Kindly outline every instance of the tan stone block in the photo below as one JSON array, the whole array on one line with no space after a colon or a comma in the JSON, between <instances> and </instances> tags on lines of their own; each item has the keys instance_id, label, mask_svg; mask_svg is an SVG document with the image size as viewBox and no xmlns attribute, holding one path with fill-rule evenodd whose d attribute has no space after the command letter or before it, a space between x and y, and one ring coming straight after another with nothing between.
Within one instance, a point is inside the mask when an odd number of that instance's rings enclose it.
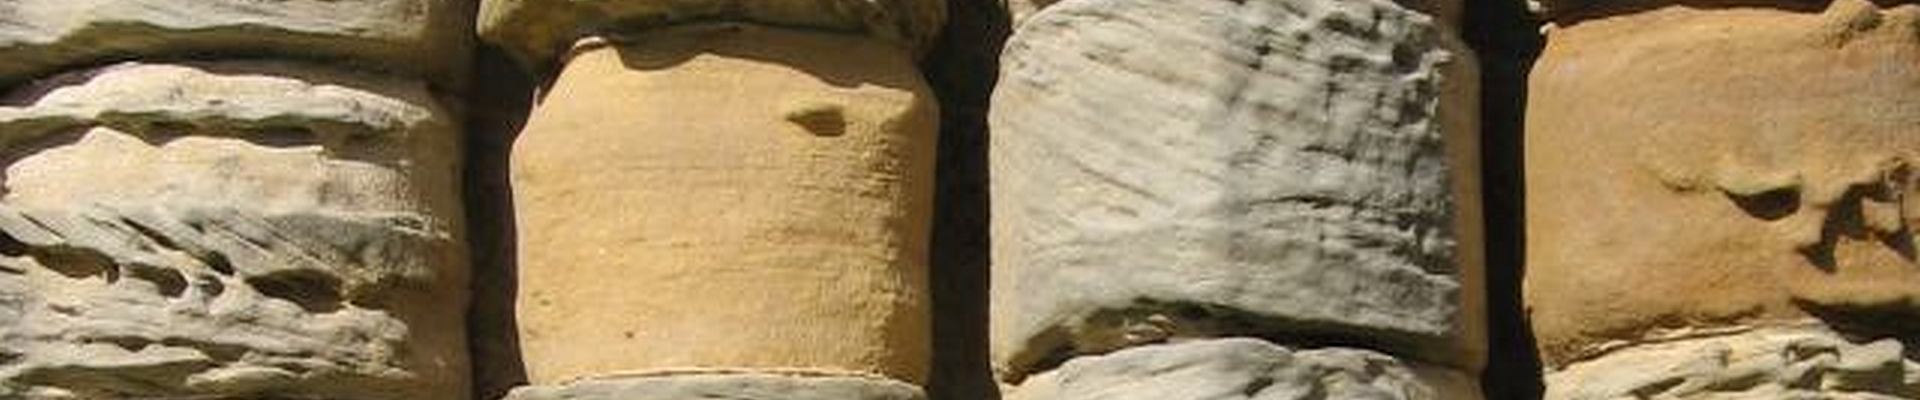
<instances>
[{"instance_id":1,"label":"tan stone block","mask_svg":"<svg viewBox=\"0 0 1920 400\"><path fill-rule=\"evenodd\" d=\"M1861 319L1888 330L1920 311L1920 264L1915 264L1914 228L1920 144L1913 132L1920 120L1920 5L1876 5L1864 0L1837 0L1824 10L1805 11L1793 7L1657 8L1557 27L1532 75L1526 146L1527 303L1547 363L1560 364L1631 342L1690 331L1800 320L1810 315L1831 319Z\"/></svg>"},{"instance_id":2,"label":"tan stone block","mask_svg":"<svg viewBox=\"0 0 1920 400\"><path fill-rule=\"evenodd\" d=\"M590 41L578 46L513 147L512 179L518 222L520 335L531 380L538 385L631 372L721 368L792 369L875 373L917 383L926 375L929 339L925 260L930 212L937 108L911 57L904 49L862 36L737 24L708 24L650 31L625 44Z\"/></svg>"}]
</instances>

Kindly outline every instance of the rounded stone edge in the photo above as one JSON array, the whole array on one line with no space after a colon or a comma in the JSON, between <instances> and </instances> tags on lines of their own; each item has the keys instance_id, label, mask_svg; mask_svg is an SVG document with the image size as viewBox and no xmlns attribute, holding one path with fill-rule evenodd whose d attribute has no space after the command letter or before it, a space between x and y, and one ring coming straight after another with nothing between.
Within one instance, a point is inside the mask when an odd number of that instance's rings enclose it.
<instances>
[{"instance_id":1,"label":"rounded stone edge","mask_svg":"<svg viewBox=\"0 0 1920 400\"><path fill-rule=\"evenodd\" d=\"M477 21L478 35L483 42L505 50L526 68L539 72L549 71L560 55L581 38L626 33L689 22L744 22L786 27L857 33L900 44L922 59L934 45L947 20L946 0L832 0L801 3L794 0L703 0L676 2L663 6L659 2L630 0L585 1L577 0L481 0Z\"/></svg>"},{"instance_id":2,"label":"rounded stone edge","mask_svg":"<svg viewBox=\"0 0 1920 400\"><path fill-rule=\"evenodd\" d=\"M694 371L686 372L592 378L562 384L523 386L512 390L503 400L678 400L700 398L723 398L741 400L925 400L925 393L918 387L901 381L873 376L767 372Z\"/></svg>"},{"instance_id":3,"label":"rounded stone edge","mask_svg":"<svg viewBox=\"0 0 1920 400\"><path fill-rule=\"evenodd\" d=\"M71 26L26 26L15 32L0 33L0 58L19 60L11 65L0 65L0 90L11 90L73 70L138 59L190 59L206 61L273 58L349 70L414 78L432 83L438 91L463 92L471 79L468 63L475 40L472 24L479 0L418 0L411 4L420 8L420 15L395 16L406 21L385 22L405 29L384 29L366 26L317 28L301 24L336 16L318 15L281 16L251 15L216 17L191 16L143 19L141 15L94 15L88 23ZM136 36L140 40L117 40Z\"/></svg>"},{"instance_id":4,"label":"rounded stone edge","mask_svg":"<svg viewBox=\"0 0 1920 400\"><path fill-rule=\"evenodd\" d=\"M1227 337L1137 346L1104 354L1077 357L1056 368L1008 385L1005 395L1008 400L1087 400L1113 394L1100 389L1134 383L1143 388L1166 388L1158 392L1141 392L1125 399L1162 398L1190 394L1199 399L1203 393L1242 393L1253 399L1307 392L1326 394L1326 390L1352 390L1359 386L1382 385L1375 390L1359 389L1389 398L1410 400L1481 399L1479 383L1475 375L1445 366L1429 364L1370 349L1351 347L1295 347L1247 337Z\"/></svg>"},{"instance_id":5,"label":"rounded stone edge","mask_svg":"<svg viewBox=\"0 0 1920 400\"><path fill-rule=\"evenodd\" d=\"M1897 334L1867 335L1844 333L1818 322L1806 321L1797 324L1747 327L1677 334L1671 337L1624 344L1598 355L1560 365L1543 367L1546 400L1579 400L1630 397L1663 398L1853 398L1859 395L1877 395L1889 398L1920 398L1920 361L1910 349L1916 343Z\"/></svg>"}]
</instances>

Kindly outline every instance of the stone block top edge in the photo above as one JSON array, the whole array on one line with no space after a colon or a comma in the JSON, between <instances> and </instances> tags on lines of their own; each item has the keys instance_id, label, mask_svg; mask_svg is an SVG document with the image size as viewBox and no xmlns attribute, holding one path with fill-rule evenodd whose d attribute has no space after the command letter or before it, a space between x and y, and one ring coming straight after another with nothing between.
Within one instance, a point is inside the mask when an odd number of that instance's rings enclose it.
<instances>
[{"instance_id":1,"label":"stone block top edge","mask_svg":"<svg viewBox=\"0 0 1920 400\"><path fill-rule=\"evenodd\" d=\"M671 25L704 22L737 22L868 35L879 39L899 43L921 56L931 48L946 20L946 0L482 0L477 26L482 40L504 49L528 67L541 70L552 63L577 40L584 37L631 33Z\"/></svg>"}]
</instances>

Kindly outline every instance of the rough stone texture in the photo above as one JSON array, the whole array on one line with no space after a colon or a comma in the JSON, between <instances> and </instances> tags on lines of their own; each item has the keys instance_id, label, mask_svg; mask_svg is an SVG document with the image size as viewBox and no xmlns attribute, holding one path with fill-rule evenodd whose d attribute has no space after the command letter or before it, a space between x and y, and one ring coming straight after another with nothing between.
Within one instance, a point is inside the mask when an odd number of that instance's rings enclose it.
<instances>
[{"instance_id":1,"label":"rough stone texture","mask_svg":"<svg viewBox=\"0 0 1920 400\"><path fill-rule=\"evenodd\" d=\"M1009 43L993 105L993 347L1004 378L1012 380L1072 357L1178 337L1277 335L1308 341L1352 344L1478 370L1480 331L1475 72L1471 58L1446 23L1389 1L1074 0L1056 4L1022 24Z\"/></svg>"},{"instance_id":2,"label":"rough stone texture","mask_svg":"<svg viewBox=\"0 0 1920 400\"><path fill-rule=\"evenodd\" d=\"M199 63L190 65L126 64L76 73L10 94L0 102L0 187L0 392L0 398L85 399L255 395L341 399L465 399L466 351L460 311L465 308L466 282L457 186L458 131L418 82L341 73L309 66L256 63Z\"/></svg>"},{"instance_id":3,"label":"rough stone texture","mask_svg":"<svg viewBox=\"0 0 1920 400\"><path fill-rule=\"evenodd\" d=\"M1920 123L1920 89L1920 5L1877 6L1865 0L1835 0L1823 12L1761 7L1719 8L1671 7L1632 12L1555 28L1532 77L1527 139L1527 298L1538 343L1549 366L1560 365L1616 347L1691 331L1797 322L1811 316L1857 331L1911 337L1920 331L1920 267L1915 262L1914 225L1920 142L1912 133Z\"/></svg>"},{"instance_id":4,"label":"rough stone texture","mask_svg":"<svg viewBox=\"0 0 1920 400\"><path fill-rule=\"evenodd\" d=\"M466 66L473 0L283 0L267 2L252 0L8 0L0 3L0 61L0 88L67 69L132 58L202 57L215 54L239 57L265 56L373 66L435 79L439 83L454 83Z\"/></svg>"},{"instance_id":5,"label":"rough stone texture","mask_svg":"<svg viewBox=\"0 0 1920 400\"><path fill-rule=\"evenodd\" d=\"M542 70L557 55L582 36L616 35L657 27L690 22L740 22L865 34L921 53L931 47L945 22L946 12L944 0L482 0L479 27L482 38L511 51L527 65Z\"/></svg>"},{"instance_id":6,"label":"rough stone texture","mask_svg":"<svg viewBox=\"0 0 1920 400\"><path fill-rule=\"evenodd\" d=\"M740 24L707 24L649 31L625 45L590 42L578 48L514 145L512 179L519 230L519 323L527 370L534 384L647 371L710 368L784 368L874 373L918 384L925 380L929 347L926 260L937 108L909 53L882 41L861 36Z\"/></svg>"},{"instance_id":7,"label":"rough stone texture","mask_svg":"<svg viewBox=\"0 0 1920 400\"><path fill-rule=\"evenodd\" d=\"M693 373L611 378L580 381L558 386L529 386L516 389L504 400L674 400L707 399L763 400L920 400L925 398L917 386L882 378L851 376L816 375L788 375L760 372L720 372L716 373Z\"/></svg>"},{"instance_id":8,"label":"rough stone texture","mask_svg":"<svg viewBox=\"0 0 1920 400\"><path fill-rule=\"evenodd\" d=\"M1399 0L1394 3L1421 13L1433 16L1440 20L1447 21L1459 21L1464 11L1464 1L1452 0ZM1066 2L1069 0L1004 0L1015 24L1022 24L1035 14L1055 4Z\"/></svg>"},{"instance_id":9,"label":"rough stone texture","mask_svg":"<svg viewBox=\"0 0 1920 400\"><path fill-rule=\"evenodd\" d=\"M1673 399L1920 399L1920 353L1890 338L1869 342L1852 342L1829 331L1803 328L1769 329L1647 343L1610 353L1596 359L1574 363L1547 375L1549 400Z\"/></svg>"},{"instance_id":10,"label":"rough stone texture","mask_svg":"<svg viewBox=\"0 0 1920 400\"><path fill-rule=\"evenodd\" d=\"M1478 398L1478 392L1473 375L1409 363L1371 350L1344 348L1293 350L1255 339L1233 338L1206 340L1130 348L1104 355L1075 358L1056 370L1035 375L1007 394L1008 400L1110 400L1339 399L1430 400Z\"/></svg>"}]
</instances>

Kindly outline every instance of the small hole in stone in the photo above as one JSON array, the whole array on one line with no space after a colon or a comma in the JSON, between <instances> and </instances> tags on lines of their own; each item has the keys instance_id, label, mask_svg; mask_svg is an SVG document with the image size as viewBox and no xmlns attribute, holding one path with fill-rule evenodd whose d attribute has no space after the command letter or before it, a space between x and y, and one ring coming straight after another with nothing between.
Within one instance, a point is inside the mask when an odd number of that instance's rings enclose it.
<instances>
[{"instance_id":1,"label":"small hole in stone","mask_svg":"<svg viewBox=\"0 0 1920 400\"><path fill-rule=\"evenodd\" d=\"M1797 186L1789 186L1752 194L1746 194L1726 193L1729 199L1745 212L1753 217L1769 221L1779 220L1795 213L1800 208L1801 196Z\"/></svg>"},{"instance_id":2,"label":"small hole in stone","mask_svg":"<svg viewBox=\"0 0 1920 400\"><path fill-rule=\"evenodd\" d=\"M309 312L320 313L328 313L340 310L343 306L340 281L336 278L317 271L288 271L248 278L246 283L260 293L266 296L291 302Z\"/></svg>"},{"instance_id":3,"label":"small hole in stone","mask_svg":"<svg viewBox=\"0 0 1920 400\"><path fill-rule=\"evenodd\" d=\"M847 123L843 107L837 104L823 103L810 103L794 108L786 114L786 120L795 123L816 136L833 137L844 135L847 130Z\"/></svg>"},{"instance_id":4,"label":"small hole in stone","mask_svg":"<svg viewBox=\"0 0 1920 400\"><path fill-rule=\"evenodd\" d=\"M185 291L188 282L183 274L174 269L150 266L129 267L129 275L133 278L150 282L154 284L161 295L168 297L178 297Z\"/></svg>"},{"instance_id":5,"label":"small hole in stone","mask_svg":"<svg viewBox=\"0 0 1920 400\"><path fill-rule=\"evenodd\" d=\"M293 126L264 129L254 134L251 141L261 145L277 147L295 147L312 145L318 143L318 136L313 130L306 127Z\"/></svg>"},{"instance_id":6,"label":"small hole in stone","mask_svg":"<svg viewBox=\"0 0 1920 400\"><path fill-rule=\"evenodd\" d=\"M225 284L219 278L207 275L203 275L198 277L196 285L206 297L217 297L224 293L225 289Z\"/></svg>"},{"instance_id":7,"label":"small hole in stone","mask_svg":"<svg viewBox=\"0 0 1920 400\"><path fill-rule=\"evenodd\" d=\"M29 247L10 235L0 232L0 255L12 257L17 257L26 255Z\"/></svg>"},{"instance_id":8,"label":"small hole in stone","mask_svg":"<svg viewBox=\"0 0 1920 400\"><path fill-rule=\"evenodd\" d=\"M222 275L228 276L232 276L235 272L231 263L224 254L216 252L207 252L200 260L212 270Z\"/></svg>"},{"instance_id":9,"label":"small hole in stone","mask_svg":"<svg viewBox=\"0 0 1920 400\"><path fill-rule=\"evenodd\" d=\"M116 282L119 277L119 271L117 267L110 259L96 253L73 251L51 251L36 257L42 265L66 277L77 279L82 279L97 276L102 276L109 282Z\"/></svg>"}]
</instances>

